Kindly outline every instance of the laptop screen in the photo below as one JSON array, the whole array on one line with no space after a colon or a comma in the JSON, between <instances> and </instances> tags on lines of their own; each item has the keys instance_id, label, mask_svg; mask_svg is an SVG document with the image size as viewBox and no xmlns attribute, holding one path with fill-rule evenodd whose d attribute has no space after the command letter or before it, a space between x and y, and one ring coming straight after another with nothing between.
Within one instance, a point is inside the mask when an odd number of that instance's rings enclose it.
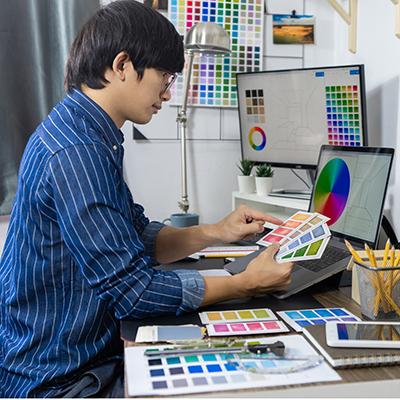
<instances>
[{"instance_id":1,"label":"laptop screen","mask_svg":"<svg viewBox=\"0 0 400 400\"><path fill-rule=\"evenodd\" d=\"M321 148L315 178L315 182L310 203L310 211L316 211L331 218L328 224L333 236L342 237L362 245L366 242L370 247L375 248L378 240L386 193L393 157L394 149L388 148L360 147L351 147L324 145Z\"/></svg>"}]
</instances>

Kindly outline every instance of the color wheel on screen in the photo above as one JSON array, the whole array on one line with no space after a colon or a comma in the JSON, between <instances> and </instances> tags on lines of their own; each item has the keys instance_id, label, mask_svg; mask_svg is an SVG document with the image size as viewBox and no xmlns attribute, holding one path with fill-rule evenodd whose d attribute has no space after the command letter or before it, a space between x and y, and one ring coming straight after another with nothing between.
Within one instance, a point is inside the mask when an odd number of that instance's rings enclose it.
<instances>
[{"instance_id":1,"label":"color wheel on screen","mask_svg":"<svg viewBox=\"0 0 400 400\"><path fill-rule=\"evenodd\" d=\"M266 144L266 136L264 132L260 127L256 126L251 129L249 133L249 142L251 146L254 150L259 151L263 150ZM253 134L256 134L261 141L260 141L257 145L253 139Z\"/></svg>"},{"instance_id":2,"label":"color wheel on screen","mask_svg":"<svg viewBox=\"0 0 400 400\"><path fill-rule=\"evenodd\" d=\"M341 216L345 208L348 199L350 188L350 173L347 165L341 158L336 158L329 161L322 170L316 183L314 198L314 210L319 213L331 218L327 225L333 225Z\"/></svg>"}]
</instances>

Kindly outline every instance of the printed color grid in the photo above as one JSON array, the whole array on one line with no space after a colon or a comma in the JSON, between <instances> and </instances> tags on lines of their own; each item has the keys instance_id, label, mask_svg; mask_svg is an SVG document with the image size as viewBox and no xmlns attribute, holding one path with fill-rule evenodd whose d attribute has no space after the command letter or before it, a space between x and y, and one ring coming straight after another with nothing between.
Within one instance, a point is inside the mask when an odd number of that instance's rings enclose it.
<instances>
[{"instance_id":1,"label":"printed color grid","mask_svg":"<svg viewBox=\"0 0 400 400\"><path fill-rule=\"evenodd\" d=\"M333 145L354 146L362 146L362 134L360 126L361 114L359 103L358 85L339 85L335 86L325 86L328 136L329 144Z\"/></svg>"},{"instance_id":2,"label":"printed color grid","mask_svg":"<svg viewBox=\"0 0 400 400\"><path fill-rule=\"evenodd\" d=\"M129 396L168 396L217 391L264 387L327 381L340 380L340 376L324 363L313 369L286 374L261 374L244 371L236 368L228 362L224 353L214 354L179 354L163 356L155 356L149 357L144 354L145 350L161 349L157 347L144 347L137 346L125 348L126 378L127 391ZM317 354L305 338L300 335L286 335L284 336L274 336L269 339L251 340L251 344L272 343L279 340L285 344L285 352L286 356L313 355ZM242 363L250 363L245 367L253 367L256 362L256 367L273 368L283 367L278 360L249 359L248 353L242 357ZM285 361L285 367L290 363L296 363L291 361Z\"/></svg>"},{"instance_id":3,"label":"printed color grid","mask_svg":"<svg viewBox=\"0 0 400 400\"><path fill-rule=\"evenodd\" d=\"M169 18L183 38L189 28L200 22L216 22L225 29L231 38L231 56L226 57L204 56L194 56L191 82L188 99L188 104L198 106L237 107L236 73L258 71L262 70L263 28L263 0L210 0L206 1L184 0L169 0ZM170 104L180 105L183 91L183 76L180 76L171 91L171 96Z\"/></svg>"}]
</instances>

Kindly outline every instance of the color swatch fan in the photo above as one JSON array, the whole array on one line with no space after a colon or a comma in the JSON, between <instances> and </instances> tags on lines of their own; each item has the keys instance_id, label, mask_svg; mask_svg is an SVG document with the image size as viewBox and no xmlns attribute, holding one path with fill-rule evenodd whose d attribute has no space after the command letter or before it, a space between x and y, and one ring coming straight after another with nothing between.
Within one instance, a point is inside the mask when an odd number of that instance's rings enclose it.
<instances>
[{"instance_id":1,"label":"color swatch fan","mask_svg":"<svg viewBox=\"0 0 400 400\"><path fill-rule=\"evenodd\" d=\"M283 223L282 225L276 228L256 243L266 247L274 243L278 243L282 246L275 257L277 262L296 261L311 259L320 259L330 239L331 234L327 225L329 218L316 212L315 213L297 212Z\"/></svg>"}]
</instances>

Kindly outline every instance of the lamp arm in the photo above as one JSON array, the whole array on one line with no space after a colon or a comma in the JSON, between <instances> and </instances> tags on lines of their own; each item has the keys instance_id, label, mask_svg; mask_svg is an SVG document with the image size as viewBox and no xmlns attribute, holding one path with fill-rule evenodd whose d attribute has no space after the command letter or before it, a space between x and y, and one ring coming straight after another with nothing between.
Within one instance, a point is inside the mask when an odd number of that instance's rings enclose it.
<instances>
[{"instance_id":1,"label":"lamp arm","mask_svg":"<svg viewBox=\"0 0 400 400\"><path fill-rule=\"evenodd\" d=\"M182 201L177 203L181 209L183 213L187 213L189 208L189 204L187 190L187 176L186 153L186 126L187 116L186 112L187 108L187 102L188 98L190 81L192 70L193 63L194 53L188 50L188 67L185 79L184 87L182 104L181 109L177 117L177 122L179 122L180 133L181 147L181 161L182 183Z\"/></svg>"}]
</instances>

